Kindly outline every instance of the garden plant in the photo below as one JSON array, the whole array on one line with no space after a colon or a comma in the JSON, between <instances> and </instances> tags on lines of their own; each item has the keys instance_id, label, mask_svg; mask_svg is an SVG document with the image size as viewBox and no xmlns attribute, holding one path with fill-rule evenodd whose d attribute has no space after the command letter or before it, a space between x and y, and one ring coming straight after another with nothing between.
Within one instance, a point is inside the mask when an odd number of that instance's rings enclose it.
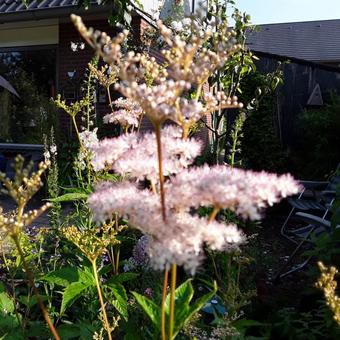
<instances>
[{"instance_id":1,"label":"garden plant","mask_svg":"<svg viewBox=\"0 0 340 340\"><path fill-rule=\"evenodd\" d=\"M114 37L86 26L80 17L72 14L71 19L82 37L94 50L95 56L89 63L85 78L83 99L71 103L58 96L54 104L69 115L77 143L77 150L73 160L69 186L59 186L59 176L63 172L58 165L58 153L54 131L45 140L45 160L36 171L19 156L15 162L15 178L0 177L4 189L15 201L17 208L9 212L1 211L0 220L1 252L0 275L6 279L0 285L0 336L4 339L50 338L61 339L244 339L247 326L264 326L261 322L244 319L243 309L255 293L241 287L242 269L252 261L242 251L255 237L246 227L262 218L264 209L299 191L301 187L290 174L281 175L238 168L235 156L239 145L239 138L245 118L243 107L236 96L243 76L250 72L253 56L247 52L244 42L237 39L244 33L249 19L236 11L235 17L243 26L236 26L234 31L229 28L224 7L214 2L209 9L203 7L194 15L176 21L174 30L159 20L157 24L163 60L158 62L147 53L130 50L125 43L129 31L123 30ZM119 125L119 136L101 138L93 106L97 85L104 88L108 98L108 113L102 118L105 124ZM338 319L339 308L332 281L336 270L321 267L323 275L319 283ZM213 135L212 151L213 165L198 160L207 147L196 132L203 121ZM44 182L47 186L49 202L31 211L30 202ZM221 160L220 148L223 138L233 141L227 163ZM34 220L48 209L50 224L48 228L34 228ZM237 116L232 129L225 127L225 109L237 111ZM153 131L141 131L141 124L146 118L152 123ZM274 74L272 90L278 85L280 77ZM113 89L122 95L119 99L112 100ZM64 214L63 208L71 203L71 210ZM227 85L227 79L238 78ZM209 125L209 115L213 123Z\"/></svg>"}]
</instances>

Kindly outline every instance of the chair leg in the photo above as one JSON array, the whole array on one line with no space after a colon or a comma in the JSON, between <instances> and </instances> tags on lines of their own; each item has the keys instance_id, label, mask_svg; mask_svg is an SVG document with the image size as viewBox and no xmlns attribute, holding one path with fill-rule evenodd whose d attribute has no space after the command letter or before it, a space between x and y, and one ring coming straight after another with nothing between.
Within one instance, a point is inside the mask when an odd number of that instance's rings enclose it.
<instances>
[{"instance_id":1,"label":"chair leg","mask_svg":"<svg viewBox=\"0 0 340 340\"><path fill-rule=\"evenodd\" d=\"M285 229L287 224L295 210L295 208L293 207L287 217L285 221L281 227L281 235L290 241L295 243L295 244L299 243L297 242L292 238L287 235Z\"/></svg>"},{"instance_id":2,"label":"chair leg","mask_svg":"<svg viewBox=\"0 0 340 340\"><path fill-rule=\"evenodd\" d=\"M294 240L294 239L288 236L285 231L285 228L295 209L293 206L289 214L286 219L281 228L281 234L282 236L296 244L298 244L298 242ZM299 193L298 199L301 199L305 191L305 189L303 189L300 194Z\"/></svg>"},{"instance_id":3,"label":"chair leg","mask_svg":"<svg viewBox=\"0 0 340 340\"><path fill-rule=\"evenodd\" d=\"M302 268L309 262L309 258L307 262L306 263L302 263L302 264L297 267L300 267L297 269L293 269L286 273L282 274L283 270L290 264L302 246L304 244L315 229L317 227L313 226L309 232L307 234L301 241L290 256L285 264L279 269L274 278L273 281L277 283L280 279L281 278L285 276L289 273L293 272ZM300 266L302 265L303 264L303 266Z\"/></svg>"},{"instance_id":4,"label":"chair leg","mask_svg":"<svg viewBox=\"0 0 340 340\"><path fill-rule=\"evenodd\" d=\"M281 279L286 276L287 276L292 273L293 273L302 269L308 264L312 257L311 255L310 257L305 260L305 261L300 264L296 266L290 270L282 274L280 274L279 279Z\"/></svg>"}]
</instances>

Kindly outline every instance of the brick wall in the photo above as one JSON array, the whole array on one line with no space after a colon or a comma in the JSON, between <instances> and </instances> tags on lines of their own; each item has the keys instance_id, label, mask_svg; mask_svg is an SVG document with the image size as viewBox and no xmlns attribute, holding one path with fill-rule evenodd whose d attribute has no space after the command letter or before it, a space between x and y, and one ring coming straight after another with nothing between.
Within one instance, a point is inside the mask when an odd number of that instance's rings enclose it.
<instances>
[{"instance_id":1,"label":"brick wall","mask_svg":"<svg viewBox=\"0 0 340 340\"><path fill-rule=\"evenodd\" d=\"M76 97L79 98L80 87L81 87L83 76L88 63L94 55L93 50L86 43L84 50L78 49L77 53L71 50L71 42L81 42L83 41L71 22L67 23L60 23L59 28L58 64L58 93L67 98L71 98L70 93L75 92ZM88 21L84 19L86 25L105 32L114 37L115 33L114 28L110 26L106 20ZM74 134L72 130L72 125L69 117L65 112L60 112L60 121L61 131L66 138L71 138ZM98 101L96 104L96 111L98 119L101 119L104 114L109 113L108 102L107 96L103 92L103 95L98 97ZM132 28L134 39L136 43L140 42L141 25L144 25L143 20L139 17L133 17ZM74 77L71 79L68 74L69 72L73 72L76 71ZM106 103L99 102L99 97L106 98ZM118 94L112 93L112 99L117 98ZM68 101L72 101L72 99L68 99ZM106 129L110 129L109 125Z\"/></svg>"},{"instance_id":2,"label":"brick wall","mask_svg":"<svg viewBox=\"0 0 340 340\"><path fill-rule=\"evenodd\" d=\"M85 43L85 50L79 50L76 52L71 51L71 42L81 42L82 40L79 34L74 27L72 23L63 23L59 25L58 71L58 92L63 95L69 92L70 84L78 84L79 89L81 80L88 63L94 55L93 50ZM143 31L148 24L140 17L134 16L132 21L133 39L135 44L140 44ZM60 112L60 119L61 131L66 138L71 138L74 134L72 130L72 125L69 117L65 112ZM114 29L104 20L98 21L88 21L84 20L87 25L106 32L111 36L115 35ZM96 107L96 111L99 121L105 113L109 113L108 102L106 97L106 103L101 103L97 102ZM209 137L208 130L204 128L195 136L202 140L204 145L207 145ZM147 131L153 129L151 122L145 117L142 122L141 131ZM150 55L161 62L163 58L160 52L150 49ZM107 135L113 127L110 124L103 127ZM73 72L76 71L75 76L71 82L67 72ZM117 98L119 94L112 93L112 99ZM210 115L206 118L209 122Z\"/></svg>"}]
</instances>

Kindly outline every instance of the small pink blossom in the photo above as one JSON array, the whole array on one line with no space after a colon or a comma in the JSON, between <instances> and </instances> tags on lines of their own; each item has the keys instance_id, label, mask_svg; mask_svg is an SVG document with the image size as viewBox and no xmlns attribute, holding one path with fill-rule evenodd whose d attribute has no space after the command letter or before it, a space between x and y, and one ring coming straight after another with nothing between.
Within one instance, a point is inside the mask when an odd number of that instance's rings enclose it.
<instances>
[{"instance_id":1,"label":"small pink blossom","mask_svg":"<svg viewBox=\"0 0 340 340\"><path fill-rule=\"evenodd\" d=\"M92 150L94 155L92 162L95 170L104 169L106 165L110 165L114 171L120 174L127 174L140 180L147 178L155 183L159 180L156 138L154 133L148 133L140 136L134 132L117 138L107 139L99 142ZM201 149L201 144L198 140L192 139L183 140L181 137L181 129L176 126L167 126L162 131L162 142L164 161L163 160L164 175L167 176L174 174L189 166L200 153Z\"/></svg>"},{"instance_id":2,"label":"small pink blossom","mask_svg":"<svg viewBox=\"0 0 340 340\"><path fill-rule=\"evenodd\" d=\"M109 186L105 185L89 197L89 204L96 219L103 220L110 218L115 211L128 219L131 226L140 230L144 233L151 236L147 249L151 266L155 269L161 270L165 268L169 268L172 263L180 265L193 274L203 259L203 246L206 245L214 250L223 250L228 251L233 250L246 240L244 236L234 225L225 225L215 221L209 223L207 219L198 217L184 212L177 212L171 209L167 209L167 218L165 223L162 217L158 194L157 195L147 190L138 190L133 184L127 183Z\"/></svg>"},{"instance_id":3,"label":"small pink blossom","mask_svg":"<svg viewBox=\"0 0 340 340\"><path fill-rule=\"evenodd\" d=\"M222 166L216 166L210 167L206 166L184 170L171 180L167 187L168 190L169 204L176 208L180 209L184 207L214 206L220 208L230 209L245 218L256 220L261 218L260 212L264 207L273 205L289 195L298 193L299 189L298 183L289 175L277 175L264 172L256 172Z\"/></svg>"},{"instance_id":4,"label":"small pink blossom","mask_svg":"<svg viewBox=\"0 0 340 340\"><path fill-rule=\"evenodd\" d=\"M138 104L129 99L120 98L112 103L120 109L104 116L103 119L104 123L117 123L124 127L134 126L138 127L140 118L143 113L143 111Z\"/></svg>"}]
</instances>

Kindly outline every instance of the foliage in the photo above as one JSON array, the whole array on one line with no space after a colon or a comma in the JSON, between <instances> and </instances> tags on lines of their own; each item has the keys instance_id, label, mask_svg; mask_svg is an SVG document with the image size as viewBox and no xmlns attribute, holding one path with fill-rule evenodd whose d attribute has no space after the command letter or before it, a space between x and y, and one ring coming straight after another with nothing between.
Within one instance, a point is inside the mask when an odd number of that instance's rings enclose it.
<instances>
[{"instance_id":1,"label":"foliage","mask_svg":"<svg viewBox=\"0 0 340 340\"><path fill-rule=\"evenodd\" d=\"M273 72L268 74L255 73L243 81L242 87L244 91L242 95L242 100L248 103L246 108L247 116L244 126L243 132L244 136L243 141L243 157L246 163L254 169L281 172L287 171L287 154L280 140L280 127L278 122L280 118L276 116L277 89L283 82L282 78L281 65L279 64L277 69Z\"/></svg>"},{"instance_id":2,"label":"foliage","mask_svg":"<svg viewBox=\"0 0 340 340\"><path fill-rule=\"evenodd\" d=\"M298 129L298 135L302 137L298 139L297 150L294 156L296 167L298 172L302 178L321 178L334 170L339 162L340 156L339 146L340 142L339 132L340 126L340 119L338 114L340 107L340 98L337 94L332 94L329 103L320 109L312 108L304 110L299 116Z\"/></svg>"},{"instance_id":3,"label":"foliage","mask_svg":"<svg viewBox=\"0 0 340 340\"><path fill-rule=\"evenodd\" d=\"M241 114L237 113L234 125L226 126L223 108L241 108L233 94L238 93L247 96L240 85L254 69L254 56L244 48L244 34L250 18L236 10L234 14L236 21L236 47L230 47L226 40L230 33L225 18L224 6L217 10L212 7L209 16L221 19L216 25L218 33L195 31L195 23L190 21L191 34L180 40L164 25L159 24L160 31L170 47L163 52L169 64L160 65L146 55L125 51L120 47L126 31L111 39L103 33L87 29L77 17L72 17L82 35L108 65L99 68L97 56L90 62L85 79L82 99L72 103L59 96L53 103L71 117L76 140L70 153L69 182L67 186L58 186L59 176L65 176L65 168L58 167L53 137L46 141L45 157L49 159L50 171L47 178L49 201L55 204L49 219L53 227L31 233L36 228L25 230L50 204L39 210L26 212L25 208L42 183L41 176L47 165L41 165L37 174L23 167L23 159L18 159L15 181L0 177L8 191L18 204L18 210L0 216L0 229L15 242L2 256L8 285L0 285L0 336L22 338L33 336L43 339L51 337L38 312L39 307L55 339L87 339L140 338L185 339L206 334L213 338L243 339L257 334L269 339L272 328L265 322L249 319L244 314L255 294L247 272L252 270L249 259L237 246L246 238L236 225L250 235L252 224L242 221L239 216L260 219L259 209L298 189L291 177L262 174L219 166L183 169L190 165L181 154L193 153L192 162L196 154L195 145L188 136L196 131L200 118L213 111L218 142L214 161L220 162L220 148L228 139L230 146L228 162L233 166L239 166L240 139L247 112L258 108L262 99L262 93L250 94L249 105ZM116 168L114 162L101 154L107 142L107 153L119 151L119 147L111 148L113 139L98 140L98 123L93 110L96 81L105 89L109 100L107 120L113 118L122 125L121 136L114 139L128 156L131 149L138 155L124 160L130 167L121 171ZM193 181L188 191L173 197L164 194L183 174L188 176L195 171L206 171L206 176L184 179L183 185ZM263 94L272 95L279 82L272 73L261 79ZM140 156L143 172L152 162L157 176L135 175L133 166ZM208 79L213 83L226 86L214 96L207 96L201 89ZM138 135L141 121L145 114L153 123L155 134ZM171 126L162 130L161 126L169 117L182 128L175 137L166 138L166 131L174 131ZM175 157L169 173L164 173L172 146L181 150ZM128 98L111 101L111 90L113 85ZM179 267L194 269L202 264L195 281ZM122 188L132 189L127 197L116 197ZM217 74L222 61L229 53L231 58ZM324 325L318 322L314 334L319 334ZM60 213L66 203L71 211ZM125 118L130 115L137 119L131 123ZM105 200L100 195L112 188ZM307 325L314 325L307 314ZM22 278L29 276L29 286ZM193 203L201 194L203 200ZM190 194L196 188L198 195ZM131 257L137 265L131 266ZM86 0L81 5L90 5ZM150 240L145 244L139 240Z\"/></svg>"},{"instance_id":4,"label":"foliage","mask_svg":"<svg viewBox=\"0 0 340 340\"><path fill-rule=\"evenodd\" d=\"M330 339L336 339L339 335L339 330L334 321L330 319L330 314L328 308L320 301L320 306L317 308L307 312L303 312L299 313L295 308L286 308L279 310L273 323L272 330L272 336L278 339L318 339L326 337Z\"/></svg>"},{"instance_id":5,"label":"foliage","mask_svg":"<svg viewBox=\"0 0 340 340\"><path fill-rule=\"evenodd\" d=\"M190 279L189 279L176 288L175 292L176 308L174 319L174 331L173 336L175 337L196 313L200 311L203 307L216 293L217 287L215 286L212 291L200 297L191 306L190 303L194 294L193 286ZM134 297L151 320L154 326L160 334L161 330L161 307L157 306L154 302L146 297L135 292L133 292ZM170 294L166 296L165 309L166 317L169 318L170 308L169 309L170 301Z\"/></svg>"}]
</instances>

